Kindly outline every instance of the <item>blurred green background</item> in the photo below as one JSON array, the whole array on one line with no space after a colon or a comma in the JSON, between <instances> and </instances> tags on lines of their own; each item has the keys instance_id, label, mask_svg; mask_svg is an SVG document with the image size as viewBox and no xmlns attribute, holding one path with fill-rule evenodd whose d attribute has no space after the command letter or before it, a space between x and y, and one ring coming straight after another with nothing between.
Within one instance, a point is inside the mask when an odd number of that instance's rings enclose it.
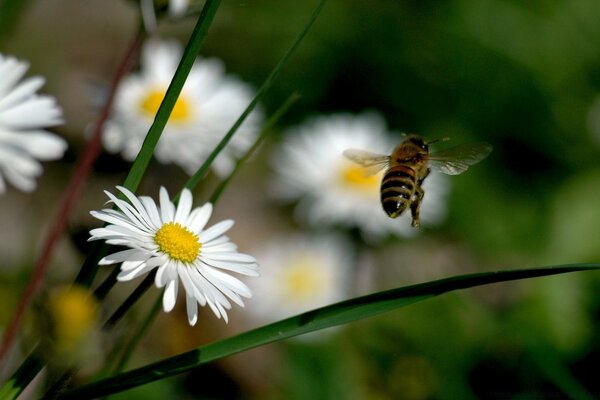
<instances>
[{"instance_id":1,"label":"blurred green background","mask_svg":"<svg viewBox=\"0 0 600 400\"><path fill-rule=\"evenodd\" d=\"M278 135L312 115L343 111L378 110L392 129L434 137L450 136L455 143L484 139L495 146L491 156L467 174L453 179L448 217L442 225L409 240L393 239L367 249L375 261L373 291L469 272L592 261L600 259L600 132L594 130L594 103L600 94L600 3L596 0L430 0L330 0L315 26L262 104L268 115L295 90L303 97L281 121ZM591 272L529 281L508 283L452 294L393 313L351 325L315 341L283 343L248 352L188 374L130 391L114 398L147 398L374 399L526 399L600 396L597 374L600 357L600 276ZM7 320L31 268L37 246L84 141L84 129L96 117L96 107L89 95L107 83L138 24L136 3L117 0L29 0L1 40L0 52L31 61L30 73L47 77L45 91L56 96L65 110L66 124L57 130L72 146L63 161L48 165L38 191L29 196L13 191L1 198L0 219L3 227L18 222L16 232L3 232L0 248L5 260L1 275L2 322ZM229 71L258 87L306 21L316 1L227 0L221 5L202 52L223 59ZM276 150L277 135L240 175L227 192L216 213L236 219L243 232L231 235L242 247L252 247L251 226L262 239L283 226L293 226L287 207L276 208L256 194L270 180L269 153ZM69 279L81 259L76 249L80 234L94 224L86 210L102 207L101 190L121 182L129 165L104 153L71 221L72 240L65 240L54 262L53 281ZM191 330L182 315L161 316L136 355L135 366L245 329L234 322L225 327L206 313L206 322ZM167 184L174 190L187 179L178 168L153 165L145 187ZM160 24L160 35L185 40L196 20ZM141 320L143 304L130 323ZM239 208L239 198L250 199L248 204ZM242 318L241 309L231 319ZM200 188L198 196L211 192Z\"/></svg>"}]
</instances>

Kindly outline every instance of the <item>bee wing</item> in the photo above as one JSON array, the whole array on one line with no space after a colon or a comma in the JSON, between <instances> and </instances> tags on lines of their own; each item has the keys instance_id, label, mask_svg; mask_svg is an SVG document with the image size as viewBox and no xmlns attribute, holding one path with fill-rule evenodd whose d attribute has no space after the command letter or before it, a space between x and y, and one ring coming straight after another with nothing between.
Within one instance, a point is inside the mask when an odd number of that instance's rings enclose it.
<instances>
[{"instance_id":1,"label":"bee wing","mask_svg":"<svg viewBox=\"0 0 600 400\"><path fill-rule=\"evenodd\" d=\"M457 175L466 171L468 167L479 162L489 155L492 150L492 146L488 143L484 142L474 142L461 145L436 153L430 155L429 160L429 166L433 169L451 175Z\"/></svg>"},{"instance_id":2,"label":"bee wing","mask_svg":"<svg viewBox=\"0 0 600 400\"><path fill-rule=\"evenodd\" d=\"M365 176L369 176L375 174L389 165L390 157L391 156L379 154L357 149L348 149L343 152L344 157L364 167L365 167Z\"/></svg>"}]
</instances>

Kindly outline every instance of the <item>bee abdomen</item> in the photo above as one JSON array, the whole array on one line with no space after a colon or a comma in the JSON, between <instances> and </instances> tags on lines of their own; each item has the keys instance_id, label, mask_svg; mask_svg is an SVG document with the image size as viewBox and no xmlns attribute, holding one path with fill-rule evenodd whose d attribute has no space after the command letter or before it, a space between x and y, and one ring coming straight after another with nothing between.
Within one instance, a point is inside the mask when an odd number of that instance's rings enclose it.
<instances>
[{"instance_id":1,"label":"bee abdomen","mask_svg":"<svg viewBox=\"0 0 600 400\"><path fill-rule=\"evenodd\" d=\"M381 190L381 202L384 210L391 218L395 218L401 214L409 205L415 190L416 176L415 171L407 166L401 165L389 168L382 179Z\"/></svg>"}]
</instances>

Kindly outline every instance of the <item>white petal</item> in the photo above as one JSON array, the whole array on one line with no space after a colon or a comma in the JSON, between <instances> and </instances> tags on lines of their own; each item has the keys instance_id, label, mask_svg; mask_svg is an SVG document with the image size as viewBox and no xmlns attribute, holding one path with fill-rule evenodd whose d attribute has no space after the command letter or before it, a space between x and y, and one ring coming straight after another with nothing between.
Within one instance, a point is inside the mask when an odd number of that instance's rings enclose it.
<instances>
[{"instance_id":1,"label":"white petal","mask_svg":"<svg viewBox=\"0 0 600 400\"><path fill-rule=\"evenodd\" d=\"M29 97L35 94L35 92L43 86L45 82L45 78L39 77L32 77L24 80L17 86L12 89L10 93L0 99L0 110L6 109L11 106L19 103L23 101Z\"/></svg>"},{"instance_id":2,"label":"white petal","mask_svg":"<svg viewBox=\"0 0 600 400\"><path fill-rule=\"evenodd\" d=\"M57 125L62 123L61 110L56 104L56 101L51 96L35 96L26 101L12 107L7 110L3 110L0 114L0 124L18 129L35 129L41 127Z\"/></svg>"},{"instance_id":3,"label":"white petal","mask_svg":"<svg viewBox=\"0 0 600 400\"><path fill-rule=\"evenodd\" d=\"M155 278L155 285L159 288L163 287L167 282L168 278L168 270L170 267L171 260L167 260L158 269Z\"/></svg>"},{"instance_id":4,"label":"white petal","mask_svg":"<svg viewBox=\"0 0 600 400\"><path fill-rule=\"evenodd\" d=\"M210 217L212 213L213 208L211 203L206 203L201 207L197 208L193 211L191 213L186 224L193 233L199 233L204 228Z\"/></svg>"},{"instance_id":5,"label":"white petal","mask_svg":"<svg viewBox=\"0 0 600 400\"><path fill-rule=\"evenodd\" d=\"M200 257L200 261L210 267L218 269L227 270L238 273L243 275L252 276L259 276L258 268L258 264L243 264L231 262L223 261L213 262L210 258L206 258L201 255Z\"/></svg>"},{"instance_id":6,"label":"white petal","mask_svg":"<svg viewBox=\"0 0 600 400\"><path fill-rule=\"evenodd\" d=\"M189 189L186 188L182 191L174 219L174 222L179 223L185 225L189 216L192 205L192 195Z\"/></svg>"},{"instance_id":7,"label":"white petal","mask_svg":"<svg viewBox=\"0 0 600 400\"><path fill-rule=\"evenodd\" d=\"M159 213L154 200L149 197L145 196L140 196L139 199L144 206L149 217L155 229L159 229L162 224Z\"/></svg>"},{"instance_id":8,"label":"white petal","mask_svg":"<svg viewBox=\"0 0 600 400\"><path fill-rule=\"evenodd\" d=\"M226 261L244 263L256 263L256 259L249 255L241 253L233 252L215 252L211 251L211 252L206 251L204 254L208 259L216 261Z\"/></svg>"},{"instance_id":9,"label":"white petal","mask_svg":"<svg viewBox=\"0 0 600 400\"><path fill-rule=\"evenodd\" d=\"M148 254L137 249L128 249L105 256L103 259L99 261L99 265L107 265L126 261L137 262L145 262L149 258Z\"/></svg>"},{"instance_id":10,"label":"white petal","mask_svg":"<svg viewBox=\"0 0 600 400\"><path fill-rule=\"evenodd\" d=\"M165 223L173 221L174 215L174 204L170 201L168 193L165 188L161 186L159 194L160 200L160 210L161 214L162 222Z\"/></svg>"},{"instance_id":11,"label":"white petal","mask_svg":"<svg viewBox=\"0 0 600 400\"><path fill-rule=\"evenodd\" d=\"M121 186L117 186L117 189L121 191L127 198L133 206L137 212L136 215L142 222L144 222L147 227L152 228L155 226L152 223L151 219L146 210L146 209L138 198L132 192Z\"/></svg>"},{"instance_id":12,"label":"white petal","mask_svg":"<svg viewBox=\"0 0 600 400\"><path fill-rule=\"evenodd\" d=\"M110 199L122 212L131 222L134 225L146 231L151 230L152 226L147 222L147 215L146 220L134 206L126 202L107 192L107 194ZM145 210L141 211L145 214Z\"/></svg>"},{"instance_id":13,"label":"white petal","mask_svg":"<svg viewBox=\"0 0 600 400\"><path fill-rule=\"evenodd\" d=\"M214 225L205 231L204 231L199 234L199 238L202 243L208 243L213 239L223 234L233 226L234 222L233 220L224 220Z\"/></svg>"},{"instance_id":14,"label":"white petal","mask_svg":"<svg viewBox=\"0 0 600 400\"><path fill-rule=\"evenodd\" d=\"M121 270L116 279L119 281L128 281L136 278L148 272L154 268L154 267L148 265L144 263L140 263L139 267L129 270Z\"/></svg>"},{"instance_id":15,"label":"white petal","mask_svg":"<svg viewBox=\"0 0 600 400\"><path fill-rule=\"evenodd\" d=\"M194 326L197 322L198 318L198 303L196 299L192 296L190 295L186 295L186 305L188 320L190 326Z\"/></svg>"},{"instance_id":16,"label":"white petal","mask_svg":"<svg viewBox=\"0 0 600 400\"><path fill-rule=\"evenodd\" d=\"M178 283L177 279L173 279L168 282L165 288L163 296L163 308L165 312L170 312L174 307L176 303L177 296L178 290Z\"/></svg>"},{"instance_id":17,"label":"white petal","mask_svg":"<svg viewBox=\"0 0 600 400\"><path fill-rule=\"evenodd\" d=\"M138 234L143 236L147 236L149 232L142 231L139 227L123 218L119 218L108 214L104 212L97 212L93 211L89 213L91 213L94 217L110 224L114 224L114 225L123 227L131 231L135 234Z\"/></svg>"},{"instance_id":18,"label":"white petal","mask_svg":"<svg viewBox=\"0 0 600 400\"><path fill-rule=\"evenodd\" d=\"M251 298L252 296L250 289L240 280L226 273L211 268L205 271L205 276L212 276L220 282L220 285L224 285L229 288L237 294L247 298Z\"/></svg>"}]
</instances>

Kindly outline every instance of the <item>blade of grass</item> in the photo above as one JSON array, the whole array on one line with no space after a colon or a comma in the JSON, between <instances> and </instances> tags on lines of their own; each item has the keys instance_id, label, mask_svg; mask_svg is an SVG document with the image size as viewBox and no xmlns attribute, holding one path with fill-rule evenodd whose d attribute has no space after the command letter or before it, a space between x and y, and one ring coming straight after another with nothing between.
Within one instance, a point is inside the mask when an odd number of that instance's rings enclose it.
<instances>
[{"instance_id":1,"label":"blade of grass","mask_svg":"<svg viewBox=\"0 0 600 400\"><path fill-rule=\"evenodd\" d=\"M327 0L321 0L313 12L303 29L295 39L293 43L276 65L258 90L254 98L245 110L202 165L188 181L185 185L186 188L192 190L206 174L210 166L222 149L226 146L237 130L246 118L254 109L258 103L271 87L283 68L302 41L318 17L324 6Z\"/></svg>"},{"instance_id":2,"label":"blade of grass","mask_svg":"<svg viewBox=\"0 0 600 400\"><path fill-rule=\"evenodd\" d=\"M187 78L198 55L202 44L218 8L221 0L207 0L196 25L184 50L182 57L171 82L159 107L153 123L150 129L126 179L123 186L134 192L139 185L147 167L149 164L157 144L180 94Z\"/></svg>"},{"instance_id":3,"label":"blade of grass","mask_svg":"<svg viewBox=\"0 0 600 400\"><path fill-rule=\"evenodd\" d=\"M252 330L243 333L155 363L65 392L61 399L86 399L111 394L185 372L206 363L263 345L310 332L370 317L453 291L494 283L589 270L600 270L600 264L574 264L565 265L481 273L449 277L444 279L398 288L352 299L317 309Z\"/></svg>"},{"instance_id":4,"label":"blade of grass","mask_svg":"<svg viewBox=\"0 0 600 400\"><path fill-rule=\"evenodd\" d=\"M224 190L235 176L241 167L253 155L256 150L264 141L271 132L279 120L300 97L300 95L295 92L290 96L268 120L263 127L257 139L251 147L237 162L232 172L223 180L220 183L209 198L209 202L213 204L217 202Z\"/></svg>"}]
</instances>

